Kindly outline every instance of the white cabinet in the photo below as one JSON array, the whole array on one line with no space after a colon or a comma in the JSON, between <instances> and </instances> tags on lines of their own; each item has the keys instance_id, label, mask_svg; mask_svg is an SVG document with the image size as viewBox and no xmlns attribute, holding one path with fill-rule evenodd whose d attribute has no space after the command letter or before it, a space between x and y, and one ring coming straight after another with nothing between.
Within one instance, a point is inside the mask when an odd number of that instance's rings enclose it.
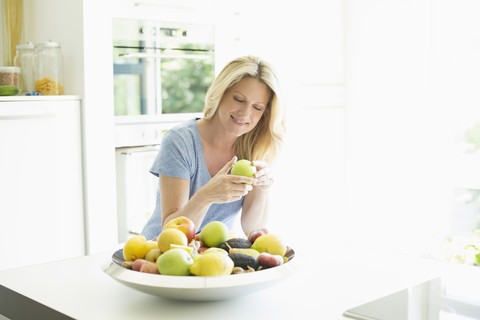
<instances>
[{"instance_id":1,"label":"white cabinet","mask_svg":"<svg viewBox=\"0 0 480 320\"><path fill-rule=\"evenodd\" d=\"M0 270L83 255L85 251L81 152L80 100L76 96L49 97L0 97L0 251L2 255Z\"/></svg>"}]
</instances>

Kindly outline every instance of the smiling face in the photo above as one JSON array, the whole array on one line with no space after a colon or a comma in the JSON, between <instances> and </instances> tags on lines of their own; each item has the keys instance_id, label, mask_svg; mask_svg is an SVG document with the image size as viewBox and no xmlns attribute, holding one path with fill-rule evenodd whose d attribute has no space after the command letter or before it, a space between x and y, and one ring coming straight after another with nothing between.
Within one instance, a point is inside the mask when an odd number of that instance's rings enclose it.
<instances>
[{"instance_id":1,"label":"smiling face","mask_svg":"<svg viewBox=\"0 0 480 320\"><path fill-rule=\"evenodd\" d=\"M215 115L229 134L233 134L237 137L242 135L252 130L259 121L267 108L270 96L270 91L267 85L255 78L247 77L241 80L227 90L225 92L220 102L216 115Z\"/></svg>"}]
</instances>

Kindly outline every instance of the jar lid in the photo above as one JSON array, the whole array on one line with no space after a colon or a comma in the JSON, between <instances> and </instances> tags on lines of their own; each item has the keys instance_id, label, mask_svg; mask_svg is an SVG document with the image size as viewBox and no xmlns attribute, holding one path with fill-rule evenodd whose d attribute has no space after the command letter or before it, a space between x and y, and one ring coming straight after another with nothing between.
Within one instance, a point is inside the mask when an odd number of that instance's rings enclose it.
<instances>
[{"instance_id":1,"label":"jar lid","mask_svg":"<svg viewBox=\"0 0 480 320\"><path fill-rule=\"evenodd\" d=\"M36 43L36 46L39 47L44 47L59 48L60 46L61 45L57 42L49 41L46 42Z\"/></svg>"},{"instance_id":2,"label":"jar lid","mask_svg":"<svg viewBox=\"0 0 480 320\"><path fill-rule=\"evenodd\" d=\"M7 73L7 72L10 73L20 73L20 68L18 67L0 67L0 72Z\"/></svg>"},{"instance_id":3,"label":"jar lid","mask_svg":"<svg viewBox=\"0 0 480 320\"><path fill-rule=\"evenodd\" d=\"M20 44L16 46L16 49L34 49L35 47L35 45L31 42L29 42L25 44Z\"/></svg>"}]
</instances>

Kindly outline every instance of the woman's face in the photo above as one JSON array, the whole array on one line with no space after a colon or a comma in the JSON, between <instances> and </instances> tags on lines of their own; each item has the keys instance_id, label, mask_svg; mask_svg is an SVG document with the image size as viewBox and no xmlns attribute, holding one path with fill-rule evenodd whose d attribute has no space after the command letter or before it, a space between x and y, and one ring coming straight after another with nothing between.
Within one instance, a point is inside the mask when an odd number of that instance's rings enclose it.
<instances>
[{"instance_id":1,"label":"woman's face","mask_svg":"<svg viewBox=\"0 0 480 320\"><path fill-rule=\"evenodd\" d=\"M238 137L252 130L260 120L268 104L270 96L270 91L267 85L260 81L254 78L246 77L228 89L224 94L218 106L217 115L223 126L231 133Z\"/></svg>"}]
</instances>

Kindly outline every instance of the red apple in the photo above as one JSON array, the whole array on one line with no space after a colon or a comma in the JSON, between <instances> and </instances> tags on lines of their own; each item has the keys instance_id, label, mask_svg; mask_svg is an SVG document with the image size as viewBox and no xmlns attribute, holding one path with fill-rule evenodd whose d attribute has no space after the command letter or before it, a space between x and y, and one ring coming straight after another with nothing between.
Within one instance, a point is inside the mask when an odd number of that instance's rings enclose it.
<instances>
[{"instance_id":1,"label":"red apple","mask_svg":"<svg viewBox=\"0 0 480 320\"><path fill-rule=\"evenodd\" d=\"M190 243L195 236L195 233L196 229L194 224L189 218L182 216L181 217L175 218L171 220L165 225L164 229L173 228L178 230L184 233L188 239L188 243Z\"/></svg>"},{"instance_id":2,"label":"red apple","mask_svg":"<svg viewBox=\"0 0 480 320\"><path fill-rule=\"evenodd\" d=\"M264 234L267 234L268 232L266 228L262 228L260 229L254 230L249 233L248 237L248 241L249 241L253 244L257 238Z\"/></svg>"}]
</instances>

